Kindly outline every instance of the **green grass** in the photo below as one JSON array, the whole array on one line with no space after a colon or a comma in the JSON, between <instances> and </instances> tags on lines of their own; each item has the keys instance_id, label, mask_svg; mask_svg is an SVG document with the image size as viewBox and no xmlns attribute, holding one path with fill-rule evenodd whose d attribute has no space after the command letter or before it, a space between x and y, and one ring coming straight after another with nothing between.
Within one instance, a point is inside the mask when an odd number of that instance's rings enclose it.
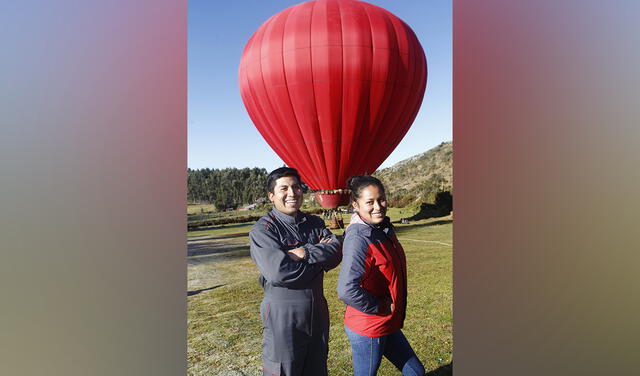
<instances>
[{"instance_id":1,"label":"green grass","mask_svg":"<svg viewBox=\"0 0 640 376\"><path fill-rule=\"evenodd\" d=\"M190 215L200 215L206 213L213 213L217 212L217 211L216 207L212 204L200 204L188 203L187 206L187 214Z\"/></svg>"},{"instance_id":2,"label":"green grass","mask_svg":"<svg viewBox=\"0 0 640 376\"><path fill-rule=\"evenodd\" d=\"M189 204L187 208L187 218L189 223L206 220L238 217L247 216L252 216L256 215L261 216L265 214L271 208L261 206L253 210L243 210L217 211L213 205L193 204Z\"/></svg>"},{"instance_id":3,"label":"green grass","mask_svg":"<svg viewBox=\"0 0 640 376\"><path fill-rule=\"evenodd\" d=\"M198 254L188 258L188 289L192 295L188 297L188 375L260 375L262 338L259 305L262 298L262 289L257 282L258 272L249 255L248 234L252 224L218 226L189 232L189 250ZM452 246L452 224L449 218L437 218L396 225L398 236L406 252L408 268L408 309L403 331L427 370L434 370L452 360ZM352 375L350 347L343 329L342 320L345 305L337 298L336 289L339 266L325 275L325 295L328 301L331 316L329 366L329 375ZM396 375L401 374L385 358L377 375ZM393 208L388 212L393 221L410 215Z\"/></svg>"}]
</instances>

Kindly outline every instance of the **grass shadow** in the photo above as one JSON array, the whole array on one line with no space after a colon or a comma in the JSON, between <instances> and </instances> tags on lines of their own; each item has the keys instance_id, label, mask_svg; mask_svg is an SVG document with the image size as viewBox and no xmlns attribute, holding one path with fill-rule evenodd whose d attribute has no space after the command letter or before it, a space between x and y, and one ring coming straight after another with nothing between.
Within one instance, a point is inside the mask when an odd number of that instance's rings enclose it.
<instances>
[{"instance_id":1,"label":"grass shadow","mask_svg":"<svg viewBox=\"0 0 640 376\"><path fill-rule=\"evenodd\" d=\"M427 376L452 376L453 374L453 362L450 362L450 363L443 365L436 369L428 372L424 375Z\"/></svg>"},{"instance_id":2,"label":"grass shadow","mask_svg":"<svg viewBox=\"0 0 640 376\"><path fill-rule=\"evenodd\" d=\"M221 229L234 228L246 226L252 226L256 222L254 221L251 222L234 224L213 225L205 226L199 226L190 228L188 232L192 232L208 230L217 230Z\"/></svg>"},{"instance_id":3,"label":"grass shadow","mask_svg":"<svg viewBox=\"0 0 640 376\"><path fill-rule=\"evenodd\" d=\"M236 247L231 250L228 249L222 252L211 254L206 254L194 255L189 259L189 263L194 265L199 264L204 264L212 262L227 261L235 259L250 258L249 246L244 246L240 247Z\"/></svg>"},{"instance_id":4,"label":"grass shadow","mask_svg":"<svg viewBox=\"0 0 640 376\"><path fill-rule=\"evenodd\" d=\"M242 232L244 233L239 233L226 235L218 236L214 236L198 238L193 238L189 240L191 241L203 241L212 240L227 239L243 237L247 237L249 236L249 232Z\"/></svg>"},{"instance_id":5,"label":"grass shadow","mask_svg":"<svg viewBox=\"0 0 640 376\"><path fill-rule=\"evenodd\" d=\"M196 244L194 245L189 245L187 257L198 256L213 255L217 255L235 252L241 250L249 250L249 246L245 244L234 245L224 244L213 245L211 244Z\"/></svg>"},{"instance_id":6,"label":"grass shadow","mask_svg":"<svg viewBox=\"0 0 640 376\"><path fill-rule=\"evenodd\" d=\"M225 284L221 284L223 285L218 285L206 288L190 291L187 292L187 296L190 296L198 294L202 292L215 289L227 285Z\"/></svg>"},{"instance_id":7,"label":"grass shadow","mask_svg":"<svg viewBox=\"0 0 640 376\"><path fill-rule=\"evenodd\" d=\"M434 221L420 224L412 224L400 226L395 226L395 231L397 234L401 234L408 231L419 228L448 224L453 223L453 220L438 220Z\"/></svg>"}]
</instances>

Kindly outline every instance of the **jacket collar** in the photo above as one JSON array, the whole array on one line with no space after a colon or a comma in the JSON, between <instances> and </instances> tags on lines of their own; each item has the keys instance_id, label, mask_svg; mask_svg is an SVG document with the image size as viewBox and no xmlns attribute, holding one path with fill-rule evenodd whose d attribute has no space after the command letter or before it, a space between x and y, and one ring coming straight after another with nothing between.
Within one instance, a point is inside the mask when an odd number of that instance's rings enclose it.
<instances>
[{"instance_id":1,"label":"jacket collar","mask_svg":"<svg viewBox=\"0 0 640 376\"><path fill-rule=\"evenodd\" d=\"M298 210L295 217L285 214L278 210L275 207L271 210L270 214L275 217L279 219L281 221L287 224L293 225L306 221L306 215L300 211Z\"/></svg>"},{"instance_id":2,"label":"jacket collar","mask_svg":"<svg viewBox=\"0 0 640 376\"><path fill-rule=\"evenodd\" d=\"M389 227L390 228L392 227L389 216L385 216L384 220L380 224L376 225L373 224L364 220L360 217L358 213L353 213L350 220L350 224L354 224L355 223L361 224L377 229L387 232Z\"/></svg>"}]
</instances>

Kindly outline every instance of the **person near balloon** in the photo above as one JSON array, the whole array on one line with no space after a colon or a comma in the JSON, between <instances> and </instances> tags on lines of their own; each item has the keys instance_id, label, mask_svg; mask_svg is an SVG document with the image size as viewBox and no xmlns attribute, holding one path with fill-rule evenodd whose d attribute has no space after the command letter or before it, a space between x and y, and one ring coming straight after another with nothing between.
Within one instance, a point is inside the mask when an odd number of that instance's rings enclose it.
<instances>
[{"instance_id":1,"label":"person near balloon","mask_svg":"<svg viewBox=\"0 0 640 376\"><path fill-rule=\"evenodd\" d=\"M425 375L425 369L401 330L405 317L407 302L407 282L406 259L403 249L386 214L387 205L384 186L377 178L367 175L351 177L348 182L351 193L351 204L354 210L350 223L345 232L343 247L343 260L340 270L337 289L339 297L347 305L344 317L345 332L351 345L354 376L376 376L383 355L405 375Z\"/></svg>"},{"instance_id":2,"label":"person near balloon","mask_svg":"<svg viewBox=\"0 0 640 376\"><path fill-rule=\"evenodd\" d=\"M322 218L299 211L303 197L299 174L294 168L282 167L271 172L267 178L268 196L274 208L256 222L250 232L250 253L260 272L259 280L264 290L264 297L259 309L263 324L263 375L294 376L327 376L327 366L329 323L329 311L323 292L324 273L338 265L342 258L340 242L326 227Z\"/></svg>"}]
</instances>

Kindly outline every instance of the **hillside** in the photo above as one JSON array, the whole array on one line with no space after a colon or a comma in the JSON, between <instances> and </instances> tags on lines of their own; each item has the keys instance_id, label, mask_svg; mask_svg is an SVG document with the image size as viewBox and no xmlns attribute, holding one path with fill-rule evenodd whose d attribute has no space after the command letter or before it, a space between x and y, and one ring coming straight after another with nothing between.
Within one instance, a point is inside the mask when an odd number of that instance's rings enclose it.
<instances>
[{"instance_id":1,"label":"hillside","mask_svg":"<svg viewBox=\"0 0 640 376\"><path fill-rule=\"evenodd\" d=\"M402 207L415 202L434 203L437 192L452 192L452 142L445 142L430 150L402 161L391 167L376 171L373 175L381 179L386 186L388 199L392 205ZM264 188L268 172L265 168L241 169L236 168L216 169L188 169L187 190L187 198L189 203L209 204L214 206L216 211L235 209L243 205L253 203L259 200L266 200Z\"/></svg>"},{"instance_id":2,"label":"hillside","mask_svg":"<svg viewBox=\"0 0 640 376\"><path fill-rule=\"evenodd\" d=\"M403 206L417 200L424 202L434 202L436 192L445 191L453 193L452 174L452 141L440 143L441 144L425 152L402 161L391 167L376 171L373 175L379 178L385 185L387 189L387 196L393 205Z\"/></svg>"}]
</instances>

